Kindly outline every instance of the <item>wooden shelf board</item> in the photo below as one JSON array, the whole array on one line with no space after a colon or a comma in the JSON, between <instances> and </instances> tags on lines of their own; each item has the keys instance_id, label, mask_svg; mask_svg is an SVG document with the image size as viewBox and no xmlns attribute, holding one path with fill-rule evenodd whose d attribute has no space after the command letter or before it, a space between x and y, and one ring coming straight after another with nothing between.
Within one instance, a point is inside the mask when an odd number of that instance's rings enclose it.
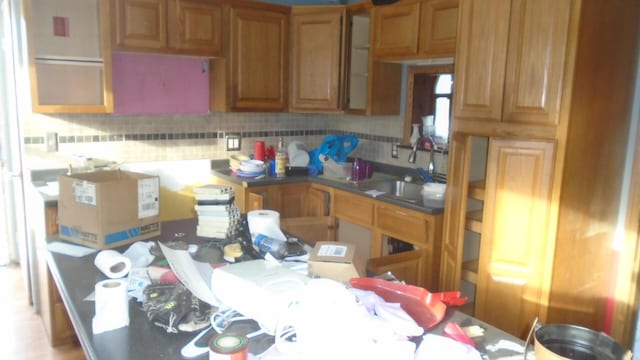
<instances>
[{"instance_id":1,"label":"wooden shelf board","mask_svg":"<svg viewBox=\"0 0 640 360\"><path fill-rule=\"evenodd\" d=\"M469 197L477 200L484 201L485 191L485 181L484 179L482 180L478 180L470 182L469 185L468 195Z\"/></svg>"},{"instance_id":2,"label":"wooden shelf board","mask_svg":"<svg viewBox=\"0 0 640 360\"><path fill-rule=\"evenodd\" d=\"M467 212L467 214L465 226L466 229L477 233L481 233L482 227L482 223L483 211L481 210L477 210L473 211Z\"/></svg>"},{"instance_id":3,"label":"wooden shelf board","mask_svg":"<svg viewBox=\"0 0 640 360\"><path fill-rule=\"evenodd\" d=\"M463 262L462 267L461 278L464 280L469 282L473 284L477 284L478 264L478 259L474 259Z\"/></svg>"}]
</instances>

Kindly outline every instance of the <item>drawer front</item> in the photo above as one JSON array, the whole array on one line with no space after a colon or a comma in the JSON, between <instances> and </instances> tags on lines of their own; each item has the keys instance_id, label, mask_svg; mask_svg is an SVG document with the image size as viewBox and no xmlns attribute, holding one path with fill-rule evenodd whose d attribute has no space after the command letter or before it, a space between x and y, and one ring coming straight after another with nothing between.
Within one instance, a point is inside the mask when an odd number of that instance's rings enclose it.
<instances>
[{"instance_id":1,"label":"drawer front","mask_svg":"<svg viewBox=\"0 0 640 360\"><path fill-rule=\"evenodd\" d=\"M422 244L428 242L427 221L423 217L406 210L384 205L379 205L376 209L376 226L381 232L389 236L395 237L401 240L414 243Z\"/></svg>"},{"instance_id":2,"label":"drawer front","mask_svg":"<svg viewBox=\"0 0 640 360\"><path fill-rule=\"evenodd\" d=\"M373 225L373 202L370 200L361 196L336 191L334 199L334 209L336 217L347 219L360 225L369 226Z\"/></svg>"}]
</instances>

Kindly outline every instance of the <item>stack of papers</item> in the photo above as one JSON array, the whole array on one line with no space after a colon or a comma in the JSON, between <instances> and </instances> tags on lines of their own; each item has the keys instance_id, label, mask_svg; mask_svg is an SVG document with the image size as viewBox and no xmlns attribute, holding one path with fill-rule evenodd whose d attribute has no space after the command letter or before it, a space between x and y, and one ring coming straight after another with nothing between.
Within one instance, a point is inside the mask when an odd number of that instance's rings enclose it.
<instances>
[{"instance_id":1,"label":"stack of papers","mask_svg":"<svg viewBox=\"0 0 640 360\"><path fill-rule=\"evenodd\" d=\"M198 215L197 235L202 237L217 238L223 239L235 232L237 228L241 223L241 218L240 213L234 202L234 192L231 186L210 184L198 187L194 189L196 200L195 209Z\"/></svg>"}]
</instances>

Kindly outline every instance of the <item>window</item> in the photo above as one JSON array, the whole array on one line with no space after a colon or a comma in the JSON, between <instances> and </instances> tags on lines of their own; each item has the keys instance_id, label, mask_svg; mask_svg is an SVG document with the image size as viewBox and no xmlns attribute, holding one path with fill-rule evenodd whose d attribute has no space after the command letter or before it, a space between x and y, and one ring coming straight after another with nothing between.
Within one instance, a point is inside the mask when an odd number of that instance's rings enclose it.
<instances>
[{"instance_id":1,"label":"window","mask_svg":"<svg viewBox=\"0 0 640 360\"><path fill-rule=\"evenodd\" d=\"M453 74L439 74L435 84L435 98L434 102L435 116L435 131L436 137L439 137L443 139L445 143L448 141L450 125L451 103L453 80Z\"/></svg>"}]
</instances>

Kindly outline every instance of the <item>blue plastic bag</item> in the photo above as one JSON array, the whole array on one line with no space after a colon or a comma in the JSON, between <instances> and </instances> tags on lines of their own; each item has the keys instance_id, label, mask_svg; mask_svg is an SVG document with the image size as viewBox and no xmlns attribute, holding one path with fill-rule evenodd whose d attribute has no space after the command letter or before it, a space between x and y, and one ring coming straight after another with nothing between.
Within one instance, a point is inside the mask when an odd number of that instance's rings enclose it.
<instances>
[{"instance_id":1,"label":"blue plastic bag","mask_svg":"<svg viewBox=\"0 0 640 360\"><path fill-rule=\"evenodd\" d=\"M309 167L309 175L316 175L323 171L323 162L320 160L319 155L325 155L340 163L345 162L349 154L358 146L359 140L356 136L350 135L328 135L323 140L321 145L317 148L309 151L310 160Z\"/></svg>"}]
</instances>

